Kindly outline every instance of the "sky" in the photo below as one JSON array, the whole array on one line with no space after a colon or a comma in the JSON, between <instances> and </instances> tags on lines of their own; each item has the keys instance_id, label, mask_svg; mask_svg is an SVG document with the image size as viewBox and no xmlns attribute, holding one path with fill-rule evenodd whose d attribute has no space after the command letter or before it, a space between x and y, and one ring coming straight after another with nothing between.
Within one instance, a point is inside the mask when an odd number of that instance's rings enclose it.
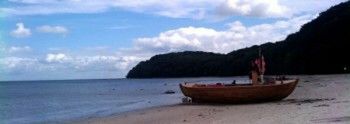
<instances>
[{"instance_id":1,"label":"sky","mask_svg":"<svg viewBox=\"0 0 350 124\"><path fill-rule=\"evenodd\" d=\"M124 78L129 70L133 68L138 62L147 60L154 55L172 52L191 51L202 51L220 53L227 53L238 49L270 42L276 42L285 39L287 35L298 31L302 25L317 17L321 12L345 0L222 0L171 0L167 1L161 0L0 0L0 80L48 80Z\"/></svg>"}]
</instances>

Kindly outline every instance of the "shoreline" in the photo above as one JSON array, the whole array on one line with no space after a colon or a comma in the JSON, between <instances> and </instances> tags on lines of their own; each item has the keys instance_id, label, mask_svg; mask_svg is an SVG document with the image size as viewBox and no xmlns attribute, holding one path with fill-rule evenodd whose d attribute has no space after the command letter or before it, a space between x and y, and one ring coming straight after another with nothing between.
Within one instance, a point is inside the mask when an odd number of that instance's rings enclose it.
<instances>
[{"instance_id":1,"label":"shoreline","mask_svg":"<svg viewBox=\"0 0 350 124\"><path fill-rule=\"evenodd\" d=\"M105 116L101 116L95 117L97 116L91 117L92 116L87 117L83 117L72 119L66 120L62 122L65 124L84 124L91 121L98 119L115 118L123 117L127 115L132 115L142 112L140 113L144 113L145 111L161 109L164 109L177 106L180 106L184 103L177 103L179 104L166 105L156 106L145 108L138 109L134 110L127 111L119 113L116 113ZM56 121L55 123L57 123Z\"/></svg>"},{"instance_id":2,"label":"shoreline","mask_svg":"<svg viewBox=\"0 0 350 124\"><path fill-rule=\"evenodd\" d=\"M102 123L103 124L126 123L136 124L143 123L187 123L185 124L204 123L212 124L221 123L291 123L350 123L350 75L335 75L331 76L323 75L316 75L311 76L298 76L300 81L294 92L286 98L280 101L262 103L242 104L180 104L161 106L132 111L104 117L94 117L82 120L76 120L67 123L77 123L81 124L85 123L94 124Z\"/></svg>"}]
</instances>

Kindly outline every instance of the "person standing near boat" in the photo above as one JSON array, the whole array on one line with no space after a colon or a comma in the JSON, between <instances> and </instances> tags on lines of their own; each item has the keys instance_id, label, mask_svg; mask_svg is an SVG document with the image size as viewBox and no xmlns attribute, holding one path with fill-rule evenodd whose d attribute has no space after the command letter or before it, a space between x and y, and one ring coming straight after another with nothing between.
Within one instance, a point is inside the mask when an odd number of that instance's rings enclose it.
<instances>
[{"instance_id":1,"label":"person standing near boat","mask_svg":"<svg viewBox=\"0 0 350 124\"><path fill-rule=\"evenodd\" d=\"M257 64L256 65L255 61L251 61L251 66L250 79L252 80L252 84L255 85L259 84L258 80L259 74L258 75L259 71Z\"/></svg>"},{"instance_id":2,"label":"person standing near boat","mask_svg":"<svg viewBox=\"0 0 350 124\"><path fill-rule=\"evenodd\" d=\"M253 61L251 63L251 77L253 85L258 84L259 84L259 81L262 85L264 82L264 78L265 66L266 64L263 56L261 52L261 49L259 49L259 57Z\"/></svg>"},{"instance_id":3,"label":"person standing near boat","mask_svg":"<svg viewBox=\"0 0 350 124\"><path fill-rule=\"evenodd\" d=\"M255 62L256 63L258 67L259 73L260 82L263 84L264 82L264 76L265 68L266 62L265 64L264 56L262 54L261 49L259 49L259 58L256 59Z\"/></svg>"}]
</instances>

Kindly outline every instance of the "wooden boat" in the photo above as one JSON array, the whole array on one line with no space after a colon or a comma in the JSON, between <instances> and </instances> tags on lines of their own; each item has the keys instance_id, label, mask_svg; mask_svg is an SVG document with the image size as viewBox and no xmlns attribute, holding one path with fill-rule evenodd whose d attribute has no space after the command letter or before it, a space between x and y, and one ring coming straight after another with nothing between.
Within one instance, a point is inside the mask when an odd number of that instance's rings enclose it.
<instances>
[{"instance_id":1,"label":"wooden boat","mask_svg":"<svg viewBox=\"0 0 350 124\"><path fill-rule=\"evenodd\" d=\"M284 80L274 80L267 84L254 85L250 84L243 84L227 85L219 83L215 84L204 84L188 83L180 84L180 88L184 95L191 98L193 102L205 102L228 103L242 103L261 102L265 102L270 101L279 100L283 99L291 94L295 88L298 82L298 79L288 79Z\"/></svg>"}]
</instances>

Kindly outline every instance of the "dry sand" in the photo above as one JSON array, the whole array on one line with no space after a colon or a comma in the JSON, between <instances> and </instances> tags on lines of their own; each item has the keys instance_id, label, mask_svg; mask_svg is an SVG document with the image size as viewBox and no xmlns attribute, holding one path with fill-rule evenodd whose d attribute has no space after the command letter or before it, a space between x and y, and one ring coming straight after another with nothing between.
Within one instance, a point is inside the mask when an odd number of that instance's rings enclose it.
<instances>
[{"instance_id":1,"label":"dry sand","mask_svg":"<svg viewBox=\"0 0 350 124\"><path fill-rule=\"evenodd\" d=\"M332 75L310 76L295 76L301 80L293 93L285 99L281 101L255 104L229 105L184 104L154 108L121 114L113 116L97 118L92 118L84 120L75 121L72 123L109 124L189 124L260 124L294 124L317 123L350 123L350 74L345 75Z\"/></svg>"}]
</instances>

